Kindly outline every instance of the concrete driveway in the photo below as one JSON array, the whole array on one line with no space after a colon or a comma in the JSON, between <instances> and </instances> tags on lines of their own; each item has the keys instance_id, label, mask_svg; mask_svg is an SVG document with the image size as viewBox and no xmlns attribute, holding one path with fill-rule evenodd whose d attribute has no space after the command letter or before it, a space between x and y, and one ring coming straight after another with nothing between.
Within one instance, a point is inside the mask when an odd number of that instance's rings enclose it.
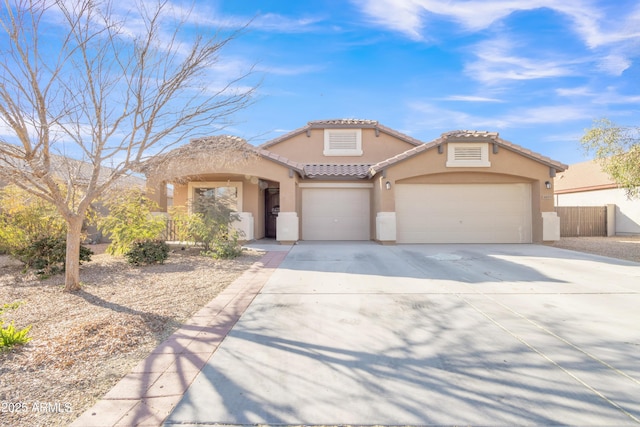
<instances>
[{"instance_id":1,"label":"concrete driveway","mask_svg":"<svg viewBox=\"0 0 640 427\"><path fill-rule=\"evenodd\" d=\"M174 424L415 425L547 425L640 425L640 264L536 245L414 245L382 246L371 243L302 243L293 249L213 355L165 423Z\"/></svg>"}]
</instances>

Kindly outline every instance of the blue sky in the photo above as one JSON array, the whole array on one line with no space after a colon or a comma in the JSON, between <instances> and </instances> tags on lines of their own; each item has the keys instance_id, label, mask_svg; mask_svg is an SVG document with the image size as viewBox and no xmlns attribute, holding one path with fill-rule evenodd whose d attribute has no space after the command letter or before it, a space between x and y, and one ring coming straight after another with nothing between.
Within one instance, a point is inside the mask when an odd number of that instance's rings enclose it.
<instances>
[{"instance_id":1,"label":"blue sky","mask_svg":"<svg viewBox=\"0 0 640 427\"><path fill-rule=\"evenodd\" d=\"M450 130L469 129L496 131L505 139L569 164L586 160L578 141L594 119L606 117L622 125L638 125L640 120L640 2L619 0L528 0L442 1L438 0L262 1L197 1L194 12L202 28L221 26L229 29L254 17L250 30L228 47L223 58L229 70L248 68L253 63L262 82L255 104L236 116L236 124L225 130L258 144L305 125L308 121L337 118L371 119L427 142Z\"/></svg>"},{"instance_id":2,"label":"blue sky","mask_svg":"<svg viewBox=\"0 0 640 427\"><path fill-rule=\"evenodd\" d=\"M253 68L253 75L240 83L246 86L261 81L254 104L234 116L234 124L222 130L258 145L315 120L345 118L372 119L427 143L447 131L463 129L497 131L503 138L568 164L586 160L578 140L595 119L607 118L621 125L640 125L640 3L636 0L333 0L318 1L266 0L167 0L179 9L194 2L185 32L178 35L186 41L192 38L191 28L209 34L236 30L251 20L249 28L223 50L217 67L207 78L213 90ZM140 24L129 15L127 35L136 35ZM115 10L124 14L132 3L115 0ZM157 0L137 0L144 3ZM0 125L0 137L5 133Z\"/></svg>"}]
</instances>

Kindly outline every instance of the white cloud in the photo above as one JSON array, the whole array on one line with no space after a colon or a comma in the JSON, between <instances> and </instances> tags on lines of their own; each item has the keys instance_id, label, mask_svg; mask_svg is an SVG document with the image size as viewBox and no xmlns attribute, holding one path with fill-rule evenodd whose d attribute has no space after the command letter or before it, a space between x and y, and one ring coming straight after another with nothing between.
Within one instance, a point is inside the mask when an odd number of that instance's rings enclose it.
<instances>
[{"instance_id":1,"label":"white cloud","mask_svg":"<svg viewBox=\"0 0 640 427\"><path fill-rule=\"evenodd\" d=\"M640 5L635 5L634 9L628 10L629 6L622 2L617 9L608 4L603 8L596 6L595 2L586 0L455 0L451 1L431 0L351 0L357 5L375 22L396 31L402 32L413 38L421 38L421 33L428 15L433 14L458 23L467 30L473 32L483 30L515 12L547 8L566 15L575 24L573 28L591 48L623 40L636 39L640 36ZM620 22L620 16L625 17Z\"/></svg>"},{"instance_id":2,"label":"white cloud","mask_svg":"<svg viewBox=\"0 0 640 427\"><path fill-rule=\"evenodd\" d=\"M465 112L449 109L445 109L440 106L430 103L417 101L409 104L409 109L413 111L412 118L412 124L422 129L440 129L447 130L462 129L487 130L507 127L507 123L498 118L492 118L475 116Z\"/></svg>"},{"instance_id":3,"label":"white cloud","mask_svg":"<svg viewBox=\"0 0 640 427\"><path fill-rule=\"evenodd\" d=\"M557 106L544 106L517 110L517 111L504 117L505 122L519 125L526 124L542 124L561 123L565 122L589 119L594 118L593 109L589 107L570 105L561 105Z\"/></svg>"},{"instance_id":4,"label":"white cloud","mask_svg":"<svg viewBox=\"0 0 640 427\"><path fill-rule=\"evenodd\" d=\"M256 67L256 71L272 74L286 76L293 76L306 74L319 72L327 68L325 65L313 65L291 66L276 66L260 65Z\"/></svg>"},{"instance_id":5,"label":"white cloud","mask_svg":"<svg viewBox=\"0 0 640 427\"><path fill-rule=\"evenodd\" d=\"M500 103L505 102L505 101L495 98L484 97L480 96L456 95L445 97L440 99L446 101L476 102Z\"/></svg>"},{"instance_id":6,"label":"white cloud","mask_svg":"<svg viewBox=\"0 0 640 427\"><path fill-rule=\"evenodd\" d=\"M589 87L583 86L584 87L566 88L558 88L555 90L556 94L563 97L586 96L593 96L593 93Z\"/></svg>"},{"instance_id":7,"label":"white cloud","mask_svg":"<svg viewBox=\"0 0 640 427\"><path fill-rule=\"evenodd\" d=\"M352 0L368 18L378 25L403 34L413 40L424 40L429 19L435 16L458 24L461 29L471 32L485 31L514 12L546 8L566 16L571 23L570 29L582 40L586 47L598 52L603 58L598 67L603 71L617 76L630 66L630 57L637 55L637 48L640 41L640 4L630 5L626 2L603 2L601 7L595 1L585 0L455 0L450 1L434 0ZM535 71L526 64L507 78L518 79L537 78L543 67L535 67ZM491 80L497 77L495 72L490 72L484 78ZM548 73L553 75L560 70L556 68Z\"/></svg>"},{"instance_id":8,"label":"white cloud","mask_svg":"<svg viewBox=\"0 0 640 427\"><path fill-rule=\"evenodd\" d=\"M621 75L622 73L632 65L632 61L623 53L612 53L605 56L598 61L598 68L603 71L609 74L617 76Z\"/></svg>"},{"instance_id":9,"label":"white cloud","mask_svg":"<svg viewBox=\"0 0 640 427\"><path fill-rule=\"evenodd\" d=\"M635 95L621 94L616 87L608 87L596 90L586 86L570 88L559 88L555 90L556 94L562 97L575 97L588 98L588 102L591 104L618 105L628 104L635 109L640 102L640 95Z\"/></svg>"},{"instance_id":10,"label":"white cloud","mask_svg":"<svg viewBox=\"0 0 640 427\"><path fill-rule=\"evenodd\" d=\"M594 111L591 107L569 105L547 106L528 108L522 108L502 115L482 116L470 114L463 111L444 109L437 105L418 101L409 104L409 109L413 111L413 122L421 128L454 129L495 130L525 126L563 123L572 121L589 120L594 117Z\"/></svg>"},{"instance_id":11,"label":"white cloud","mask_svg":"<svg viewBox=\"0 0 640 427\"><path fill-rule=\"evenodd\" d=\"M423 39L422 31L423 23L423 19L421 15L425 10L418 0L351 0L358 6L362 8L364 13L370 17L375 23L380 25L402 33L412 39L417 40Z\"/></svg>"},{"instance_id":12,"label":"white cloud","mask_svg":"<svg viewBox=\"0 0 640 427\"><path fill-rule=\"evenodd\" d=\"M465 66L465 72L474 79L487 84L496 84L508 80L526 80L576 75L575 63L569 61L557 59L545 59L520 56L512 52L521 50L514 42L506 38L497 38L476 44L472 50L476 58Z\"/></svg>"}]
</instances>

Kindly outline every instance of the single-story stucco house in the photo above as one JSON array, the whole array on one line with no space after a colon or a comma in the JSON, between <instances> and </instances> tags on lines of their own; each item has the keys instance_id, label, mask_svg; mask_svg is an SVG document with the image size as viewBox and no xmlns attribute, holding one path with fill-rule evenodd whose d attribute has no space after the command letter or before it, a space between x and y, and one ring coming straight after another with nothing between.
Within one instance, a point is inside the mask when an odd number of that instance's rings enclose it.
<instances>
[{"instance_id":1,"label":"single-story stucco house","mask_svg":"<svg viewBox=\"0 0 640 427\"><path fill-rule=\"evenodd\" d=\"M555 178L555 194L556 206L611 206L611 212L615 211L615 223L613 230L615 235L640 234L640 199L628 199L624 189L619 187L602 169L597 161L591 160L571 165L568 170L558 174Z\"/></svg>"},{"instance_id":2,"label":"single-story stucco house","mask_svg":"<svg viewBox=\"0 0 640 427\"><path fill-rule=\"evenodd\" d=\"M281 242L294 242L300 240L374 240L384 244L405 243L526 243L559 240L559 222L554 209L553 177L568 166L500 138L498 133L479 131L455 131L446 133L431 142L425 143L372 120L339 119L315 121L253 149L257 155L242 164L216 166L206 162L194 162L179 180L169 183L160 172L147 174L148 193L165 210L167 184L172 184L174 206L189 206L191 200L203 194L232 194L242 221L236 226L243 231L246 239L273 238ZM220 136L200 140L213 145L229 137Z\"/></svg>"}]
</instances>

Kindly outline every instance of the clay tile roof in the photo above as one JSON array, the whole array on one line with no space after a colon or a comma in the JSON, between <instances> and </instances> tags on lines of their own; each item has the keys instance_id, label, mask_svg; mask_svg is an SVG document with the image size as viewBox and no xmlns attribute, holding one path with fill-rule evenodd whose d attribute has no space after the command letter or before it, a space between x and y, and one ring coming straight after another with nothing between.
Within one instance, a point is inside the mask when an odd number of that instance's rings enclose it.
<instances>
[{"instance_id":1,"label":"clay tile roof","mask_svg":"<svg viewBox=\"0 0 640 427\"><path fill-rule=\"evenodd\" d=\"M304 166L304 175L310 178L327 177L339 177L343 178L347 177L358 178L367 178L371 165L369 164L308 164Z\"/></svg>"},{"instance_id":2,"label":"clay tile roof","mask_svg":"<svg viewBox=\"0 0 640 427\"><path fill-rule=\"evenodd\" d=\"M373 127L378 125L378 122L374 120L358 119L330 119L326 120L311 121L307 123L311 127L340 126L356 126Z\"/></svg>"},{"instance_id":3,"label":"clay tile roof","mask_svg":"<svg viewBox=\"0 0 640 427\"><path fill-rule=\"evenodd\" d=\"M304 165L272 152L261 148L255 148L256 152L262 157L267 158L285 166L289 167L294 170L302 174L304 169Z\"/></svg>"},{"instance_id":4,"label":"clay tile roof","mask_svg":"<svg viewBox=\"0 0 640 427\"><path fill-rule=\"evenodd\" d=\"M618 186L602 169L600 164L597 161L592 160L570 165L569 169L557 175L554 180L554 191L558 194L585 191L614 188L618 188Z\"/></svg>"},{"instance_id":5,"label":"clay tile roof","mask_svg":"<svg viewBox=\"0 0 640 427\"><path fill-rule=\"evenodd\" d=\"M306 126L296 129L264 143L259 147L266 149L271 146L275 145L279 143L311 129L338 128L373 128L380 132L383 132L413 145L423 145L423 142L400 132L382 125L377 120L357 119L331 119L325 120L310 121Z\"/></svg>"},{"instance_id":6,"label":"clay tile roof","mask_svg":"<svg viewBox=\"0 0 640 427\"><path fill-rule=\"evenodd\" d=\"M556 161L499 137L499 133L495 132L468 130L457 130L444 133L438 138L428 143L417 146L400 154L371 166L370 171L370 176L374 175L383 169L389 166L411 157L446 142L481 141L489 141L497 144L507 149L514 151L539 162L545 164L559 172L566 170L568 166L562 163Z\"/></svg>"},{"instance_id":7,"label":"clay tile roof","mask_svg":"<svg viewBox=\"0 0 640 427\"><path fill-rule=\"evenodd\" d=\"M498 138L498 132L494 132L471 130L455 130L449 132L443 133L442 136L448 139L494 139Z\"/></svg>"}]
</instances>

